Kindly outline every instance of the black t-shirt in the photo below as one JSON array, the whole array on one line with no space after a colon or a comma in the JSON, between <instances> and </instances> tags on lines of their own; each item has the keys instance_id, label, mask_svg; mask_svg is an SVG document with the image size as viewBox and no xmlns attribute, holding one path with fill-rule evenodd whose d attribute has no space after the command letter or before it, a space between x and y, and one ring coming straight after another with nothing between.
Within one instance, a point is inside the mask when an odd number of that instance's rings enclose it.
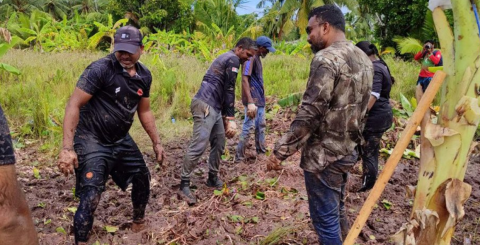
<instances>
[{"instance_id":1,"label":"black t-shirt","mask_svg":"<svg viewBox=\"0 0 480 245\"><path fill-rule=\"evenodd\" d=\"M15 163L15 158L14 153L13 146L8 125L1 106L0 107L0 165L4 165L13 164Z\"/></svg>"},{"instance_id":2,"label":"black t-shirt","mask_svg":"<svg viewBox=\"0 0 480 245\"><path fill-rule=\"evenodd\" d=\"M200 89L194 97L201 100L212 107L217 111L222 113L222 115L230 116L230 117L234 116L235 88L235 84L238 72L239 72L240 61L237 55L232 51L230 51L221 55L216 59L213 62L205 74Z\"/></svg>"},{"instance_id":3,"label":"black t-shirt","mask_svg":"<svg viewBox=\"0 0 480 245\"><path fill-rule=\"evenodd\" d=\"M379 60L375 60L377 61L373 61L374 69L374 75L372 87L372 94L376 93L379 97L369 111L367 120L365 130L372 131L384 131L390 127L392 123L392 119L393 115L391 106L389 101L391 88L392 88L392 79L389 71L385 65Z\"/></svg>"},{"instance_id":4,"label":"black t-shirt","mask_svg":"<svg viewBox=\"0 0 480 245\"><path fill-rule=\"evenodd\" d=\"M117 60L113 52L112 54L94 62L87 67L81 76L77 84L78 88L93 96L86 105L80 109L80 119L77 128L76 135L83 135L92 136L103 143L110 144L120 141L127 135L131 126L141 98L149 96L150 87L152 82L152 77L150 71L142 64L138 62L135 66L137 74L132 77L126 72Z\"/></svg>"}]
</instances>

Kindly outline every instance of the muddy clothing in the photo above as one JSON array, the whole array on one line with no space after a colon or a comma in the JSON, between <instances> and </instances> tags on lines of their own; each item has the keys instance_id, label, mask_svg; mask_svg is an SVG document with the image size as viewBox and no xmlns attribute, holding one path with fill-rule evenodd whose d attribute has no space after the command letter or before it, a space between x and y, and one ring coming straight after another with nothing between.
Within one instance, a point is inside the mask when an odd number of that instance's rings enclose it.
<instances>
[{"instance_id":1,"label":"muddy clothing","mask_svg":"<svg viewBox=\"0 0 480 245\"><path fill-rule=\"evenodd\" d=\"M78 156L79 167L75 169L76 181L75 195L80 198L80 203L74 218L74 224L75 238L77 242L86 242L94 220L93 214L98 204L102 192L105 191L105 186L109 176L112 176L112 179L124 192L130 183L132 183L132 188L133 220L143 220L150 193L150 174L142 155L132 138L128 134L123 140L116 144L105 145L91 138L75 136L74 148Z\"/></svg>"},{"instance_id":2,"label":"muddy clothing","mask_svg":"<svg viewBox=\"0 0 480 245\"><path fill-rule=\"evenodd\" d=\"M144 65L139 62L135 64L137 74L132 77L125 71L116 58L114 53L113 53L89 65L82 74L77 84L78 88L93 96L86 105L81 108L79 122L76 131L76 135L87 135L92 136L105 144L112 144L125 138L133 122L138 105L142 97L149 97L150 88L152 81L152 77L150 72Z\"/></svg>"},{"instance_id":3,"label":"muddy clothing","mask_svg":"<svg viewBox=\"0 0 480 245\"><path fill-rule=\"evenodd\" d=\"M181 180L190 180L191 174L207 147L209 142L211 147L210 154L208 159L209 173L216 175L218 173L221 157L224 151L225 143L225 131L222 116L220 113L215 110L211 109L211 106L199 99L193 98L191 105L191 112L193 116L194 123L193 128L193 135L183 162L181 176Z\"/></svg>"},{"instance_id":4,"label":"muddy clothing","mask_svg":"<svg viewBox=\"0 0 480 245\"><path fill-rule=\"evenodd\" d=\"M245 117L242 132L240 136L236 151L236 160L240 161L245 159L245 154L250 136L251 130L254 129L255 139L255 145L257 154L266 152L265 141L266 122L265 119L265 96L263 78L263 69L260 55L255 55L246 62L242 67L242 76L248 76L250 81L250 94L257 108L257 112L255 118L251 119L247 115L248 96L244 94L244 90L242 88L242 102L245 107Z\"/></svg>"},{"instance_id":5,"label":"muddy clothing","mask_svg":"<svg viewBox=\"0 0 480 245\"><path fill-rule=\"evenodd\" d=\"M298 113L289 130L275 145L274 154L278 159L283 160L303 148L300 167L309 172L316 173L323 171L328 165L347 156L351 155L357 145L361 142L364 118L371 90L374 71L372 63L363 51L356 47L348 41L334 43L330 46L316 53L311 64L309 80Z\"/></svg>"},{"instance_id":6,"label":"muddy clothing","mask_svg":"<svg viewBox=\"0 0 480 245\"><path fill-rule=\"evenodd\" d=\"M357 158L356 147L362 140L361 132L364 126L364 119L371 90L374 71L372 63L365 53L348 41L334 43L328 47L316 53L311 64L309 80L298 113L289 130L275 145L274 155L282 161L302 148L302 154L300 166L304 169L311 218L318 235L320 244L342 245L342 230L348 229L346 222L343 201L345 184L347 180L347 174L356 162Z\"/></svg>"},{"instance_id":7,"label":"muddy clothing","mask_svg":"<svg viewBox=\"0 0 480 245\"><path fill-rule=\"evenodd\" d=\"M351 155L343 158L329 165L321 172L316 174L304 170L305 182L308 196L309 208L310 214L314 228L319 236L319 244L342 245L342 237L345 237L349 230L349 226L344 203L345 195L345 188L347 181L349 170L355 165L358 156L355 150Z\"/></svg>"},{"instance_id":8,"label":"muddy clothing","mask_svg":"<svg viewBox=\"0 0 480 245\"><path fill-rule=\"evenodd\" d=\"M234 117L235 88L235 84L240 65L240 60L233 50L219 56L211 65L203 78L201 86L194 98L201 100L207 104L213 109L225 116Z\"/></svg>"},{"instance_id":9,"label":"muddy clothing","mask_svg":"<svg viewBox=\"0 0 480 245\"><path fill-rule=\"evenodd\" d=\"M133 217L134 221L143 220L150 193L150 174L142 155L136 144L128 133L142 97L148 97L152 80L150 71L140 63L135 63L136 73L132 78L120 64L113 53L88 66L79 79L76 87L93 96L80 110L80 117L74 139L74 149L78 157L79 167L75 169L76 181L76 196L80 198L80 203L74 218L75 242L86 242L94 220L93 214L97 206L109 176L112 176L113 181L124 191L132 182L132 191Z\"/></svg>"},{"instance_id":10,"label":"muddy clothing","mask_svg":"<svg viewBox=\"0 0 480 245\"><path fill-rule=\"evenodd\" d=\"M0 165L4 165L13 164L15 163L15 159L13 146L7 121L2 108L0 105Z\"/></svg>"},{"instance_id":11,"label":"muddy clothing","mask_svg":"<svg viewBox=\"0 0 480 245\"><path fill-rule=\"evenodd\" d=\"M265 107L257 107L257 112L254 119L252 119L247 116L245 116L243 124L242 132L239 138L239 142L236 149L236 155L235 160L240 161L244 160L246 156L245 157L246 150L249 145L249 142L252 129L254 130L255 140L255 147L257 154L262 154L266 153L265 138L266 124L265 111ZM247 115L248 108L245 107L245 115Z\"/></svg>"},{"instance_id":12,"label":"muddy clothing","mask_svg":"<svg viewBox=\"0 0 480 245\"><path fill-rule=\"evenodd\" d=\"M254 103L258 107L265 107L265 97L263 75L263 68L260 55L255 55L247 61L245 63L242 67L242 76L248 76L250 80L250 93ZM245 107L248 103L247 96L244 92L242 88L242 102Z\"/></svg>"},{"instance_id":13,"label":"muddy clothing","mask_svg":"<svg viewBox=\"0 0 480 245\"><path fill-rule=\"evenodd\" d=\"M76 136L75 141L74 148L78 156L79 167L75 169L76 177L76 195L78 197L86 186L96 187L99 191L103 192L109 176L112 176L112 179L124 192L135 175L140 174L150 176L149 171L143 158L143 156L132 138L127 134L124 140L117 144L111 145L104 145L91 139Z\"/></svg>"}]
</instances>

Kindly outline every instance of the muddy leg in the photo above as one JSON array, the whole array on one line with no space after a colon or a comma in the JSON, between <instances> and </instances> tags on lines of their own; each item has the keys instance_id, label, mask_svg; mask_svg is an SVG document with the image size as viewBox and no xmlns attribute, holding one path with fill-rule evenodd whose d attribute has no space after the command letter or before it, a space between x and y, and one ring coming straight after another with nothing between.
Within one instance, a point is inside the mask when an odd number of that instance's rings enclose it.
<instances>
[{"instance_id":1,"label":"muddy leg","mask_svg":"<svg viewBox=\"0 0 480 245\"><path fill-rule=\"evenodd\" d=\"M94 218L94 213L98 205L101 196L101 192L95 187L86 186L80 196L80 203L76 213L74 217L74 223L75 243L88 242L88 232L92 229Z\"/></svg>"}]
</instances>

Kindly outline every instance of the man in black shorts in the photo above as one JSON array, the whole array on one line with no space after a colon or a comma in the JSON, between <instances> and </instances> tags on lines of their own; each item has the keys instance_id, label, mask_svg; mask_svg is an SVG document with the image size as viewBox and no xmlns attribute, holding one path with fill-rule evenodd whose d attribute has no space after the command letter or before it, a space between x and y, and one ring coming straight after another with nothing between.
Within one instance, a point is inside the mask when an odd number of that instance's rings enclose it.
<instances>
[{"instance_id":1,"label":"man in black shorts","mask_svg":"<svg viewBox=\"0 0 480 245\"><path fill-rule=\"evenodd\" d=\"M0 105L0 244L14 244L31 245L38 244L38 240L36 231L34 227L29 208L26 202L25 197L18 182L16 177L14 152L7 121Z\"/></svg>"},{"instance_id":2,"label":"man in black shorts","mask_svg":"<svg viewBox=\"0 0 480 245\"><path fill-rule=\"evenodd\" d=\"M132 231L141 231L144 227L144 215L150 192L150 174L142 155L136 144L128 133L133 122L136 111L141 123L152 141L157 160L161 164L164 158L164 154L157 131L153 114L150 109L149 95L152 78L150 71L138 61L143 51L142 36L137 28L130 26L126 26L117 30L114 39L114 52L88 66L80 77L76 87L66 107L63 129L63 148L60 153L58 164L59 170L67 176L75 171L76 179L76 196L80 198L80 203L74 218L75 244L86 244L89 232L93 224L93 214L97 206L109 175L120 188L125 191L128 185L132 183L131 197L133 205L133 218Z\"/></svg>"}]
</instances>

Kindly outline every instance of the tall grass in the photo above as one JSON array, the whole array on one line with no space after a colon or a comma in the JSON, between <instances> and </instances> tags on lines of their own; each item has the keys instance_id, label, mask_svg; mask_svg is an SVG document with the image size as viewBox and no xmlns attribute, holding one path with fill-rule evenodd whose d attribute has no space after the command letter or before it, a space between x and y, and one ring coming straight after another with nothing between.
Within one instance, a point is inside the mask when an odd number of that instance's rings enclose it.
<instances>
[{"instance_id":1,"label":"tall grass","mask_svg":"<svg viewBox=\"0 0 480 245\"><path fill-rule=\"evenodd\" d=\"M7 63L19 68L22 72L18 77L4 72L0 72L0 103L4 109L14 133L15 140L33 139L41 141L43 150L55 149L60 144L61 136L61 125L63 118L65 105L75 86L77 80L87 65L103 56L107 53L83 53L73 52L51 53L41 53L24 50L12 50L2 58L2 62ZM191 117L189 107L191 100L200 86L204 74L210 64L199 60L192 56L188 56L172 54L165 56L146 54L140 60L152 71L153 81L150 100L161 133L168 138L176 138L188 135L190 124L184 120ZM291 93L304 91L308 77L310 62L310 57L305 58L283 55L270 55L263 59L265 87L267 96L283 97ZM414 89L419 67L415 64L392 58L385 58L397 81L392 91L392 98L398 100L400 91L409 98L414 96ZM136 124L133 129L133 134L143 134L140 126ZM240 82L237 82L236 95L240 98ZM173 125L170 118L175 117L177 123ZM236 110L243 111L243 107Z\"/></svg>"},{"instance_id":2,"label":"tall grass","mask_svg":"<svg viewBox=\"0 0 480 245\"><path fill-rule=\"evenodd\" d=\"M402 93L406 98L410 99L415 97L415 92L416 84L420 70L420 64L416 62L406 62L400 59L389 56L382 57L388 65L390 70L392 74L395 78L396 82L392 87L391 94L391 99L398 101L400 100L400 93Z\"/></svg>"}]
</instances>

